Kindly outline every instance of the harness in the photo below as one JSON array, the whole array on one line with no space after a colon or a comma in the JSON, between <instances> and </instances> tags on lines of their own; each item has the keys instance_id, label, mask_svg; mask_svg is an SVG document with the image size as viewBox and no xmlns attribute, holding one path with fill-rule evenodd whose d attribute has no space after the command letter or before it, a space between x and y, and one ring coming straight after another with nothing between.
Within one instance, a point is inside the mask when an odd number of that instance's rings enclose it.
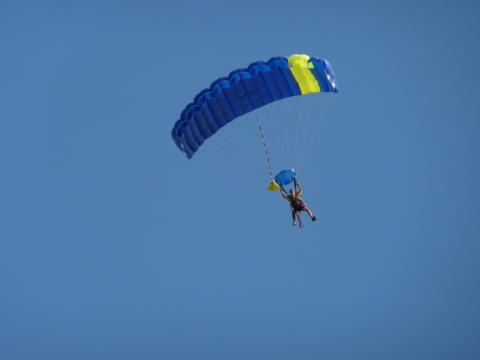
<instances>
[{"instance_id":1,"label":"harness","mask_svg":"<svg viewBox=\"0 0 480 360\"><path fill-rule=\"evenodd\" d=\"M305 208L305 204L303 200L297 196L294 196L290 198L290 203L292 208L296 211L300 211L304 209Z\"/></svg>"},{"instance_id":2,"label":"harness","mask_svg":"<svg viewBox=\"0 0 480 360\"><path fill-rule=\"evenodd\" d=\"M297 196L297 192L299 191L299 185L298 185L296 177L294 179L294 187L295 195L290 200L291 206L294 211L302 211L305 207L306 206L304 201L299 197L301 196Z\"/></svg>"}]
</instances>

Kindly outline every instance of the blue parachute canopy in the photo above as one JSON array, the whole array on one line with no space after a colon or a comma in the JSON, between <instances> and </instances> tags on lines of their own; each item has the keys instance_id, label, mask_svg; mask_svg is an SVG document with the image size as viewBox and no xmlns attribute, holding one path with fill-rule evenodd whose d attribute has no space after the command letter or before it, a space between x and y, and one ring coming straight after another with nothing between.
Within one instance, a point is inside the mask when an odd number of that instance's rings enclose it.
<instances>
[{"instance_id":1,"label":"blue parachute canopy","mask_svg":"<svg viewBox=\"0 0 480 360\"><path fill-rule=\"evenodd\" d=\"M220 78L213 82L210 87L198 93L192 102L186 106L172 130L171 135L176 145L190 159L204 142L221 128L238 117L275 101L294 96L299 96L321 92L337 92L334 71L327 60L302 54L295 54L288 57L274 57L267 61L258 61L251 64L246 68L233 71L226 77Z\"/></svg>"},{"instance_id":2,"label":"blue parachute canopy","mask_svg":"<svg viewBox=\"0 0 480 360\"><path fill-rule=\"evenodd\" d=\"M280 185L283 186L287 185L293 182L295 178L296 174L294 169L287 169L279 172L275 177L275 182Z\"/></svg>"}]
</instances>

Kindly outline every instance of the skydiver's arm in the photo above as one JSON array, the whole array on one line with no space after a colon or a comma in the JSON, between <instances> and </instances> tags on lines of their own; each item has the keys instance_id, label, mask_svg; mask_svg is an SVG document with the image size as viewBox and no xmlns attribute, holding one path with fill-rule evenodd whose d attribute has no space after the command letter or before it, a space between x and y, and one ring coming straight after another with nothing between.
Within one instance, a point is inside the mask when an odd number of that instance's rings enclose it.
<instances>
[{"instance_id":1,"label":"skydiver's arm","mask_svg":"<svg viewBox=\"0 0 480 360\"><path fill-rule=\"evenodd\" d=\"M297 182L298 189L297 194L300 198L302 196L303 192L303 190L300 184L298 183Z\"/></svg>"},{"instance_id":2,"label":"skydiver's arm","mask_svg":"<svg viewBox=\"0 0 480 360\"><path fill-rule=\"evenodd\" d=\"M302 192L302 188L300 184L298 182L296 183L298 188L300 192Z\"/></svg>"}]
</instances>

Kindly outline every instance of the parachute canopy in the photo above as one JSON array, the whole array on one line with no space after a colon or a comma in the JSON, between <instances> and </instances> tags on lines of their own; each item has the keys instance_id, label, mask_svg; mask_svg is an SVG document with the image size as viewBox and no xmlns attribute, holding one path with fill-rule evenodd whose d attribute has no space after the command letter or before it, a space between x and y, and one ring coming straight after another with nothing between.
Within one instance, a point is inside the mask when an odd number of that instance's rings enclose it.
<instances>
[{"instance_id":1,"label":"parachute canopy","mask_svg":"<svg viewBox=\"0 0 480 360\"><path fill-rule=\"evenodd\" d=\"M173 127L171 135L174 141L181 151L190 159L203 143L207 139L213 135L221 128L236 118L272 102L289 97L319 92L337 92L334 72L328 61L320 58L315 58L304 55L295 54L288 57L274 57L266 62L258 61L251 64L246 68L234 70L227 76L216 80L206 89L197 94L192 103L188 104Z\"/></svg>"}]
</instances>

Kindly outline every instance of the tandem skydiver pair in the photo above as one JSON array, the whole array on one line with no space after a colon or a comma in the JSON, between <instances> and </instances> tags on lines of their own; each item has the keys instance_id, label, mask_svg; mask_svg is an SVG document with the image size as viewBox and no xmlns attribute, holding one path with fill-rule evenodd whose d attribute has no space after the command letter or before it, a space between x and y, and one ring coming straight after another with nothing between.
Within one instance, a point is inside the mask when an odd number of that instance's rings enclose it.
<instances>
[{"instance_id":1,"label":"tandem skydiver pair","mask_svg":"<svg viewBox=\"0 0 480 360\"><path fill-rule=\"evenodd\" d=\"M281 196L285 199L289 201L292 217L292 226L298 224L299 227L303 227L303 223L300 216L301 211L305 211L309 215L312 221L317 221L316 217L309 208L306 203L302 198L303 190L297 179L295 170L291 169L287 169L279 172L273 180L269 183L268 188L269 191L280 191ZM293 187L290 188L289 192L286 191L285 186L292 184L293 182Z\"/></svg>"}]
</instances>

